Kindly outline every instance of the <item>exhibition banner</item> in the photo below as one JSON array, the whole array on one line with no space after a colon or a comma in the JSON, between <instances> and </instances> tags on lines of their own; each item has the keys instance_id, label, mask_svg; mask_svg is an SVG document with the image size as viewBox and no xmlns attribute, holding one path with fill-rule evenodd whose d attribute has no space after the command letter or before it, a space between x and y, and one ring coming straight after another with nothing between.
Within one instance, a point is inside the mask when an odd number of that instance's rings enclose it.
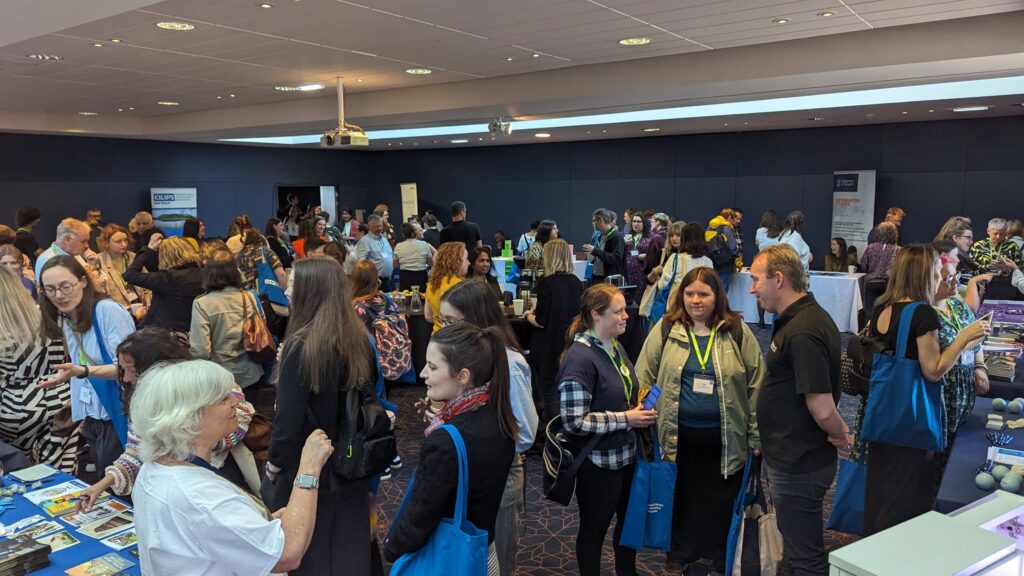
<instances>
[{"instance_id":1,"label":"exhibition banner","mask_svg":"<svg viewBox=\"0 0 1024 576\"><path fill-rule=\"evenodd\" d=\"M859 254L863 254L869 234L874 224L874 212L876 173L873 169L865 171L848 171L834 172L833 185L833 201L831 238L844 238L849 246L856 246Z\"/></svg>"},{"instance_id":2,"label":"exhibition banner","mask_svg":"<svg viewBox=\"0 0 1024 576\"><path fill-rule=\"evenodd\" d=\"M167 236L181 236L183 232L184 222L190 218L197 218L197 188L151 188L151 211L156 227L161 228Z\"/></svg>"},{"instance_id":3,"label":"exhibition banner","mask_svg":"<svg viewBox=\"0 0 1024 576\"><path fill-rule=\"evenodd\" d=\"M418 215L418 206L417 183L400 183L402 206L402 222L407 222L411 216Z\"/></svg>"}]
</instances>

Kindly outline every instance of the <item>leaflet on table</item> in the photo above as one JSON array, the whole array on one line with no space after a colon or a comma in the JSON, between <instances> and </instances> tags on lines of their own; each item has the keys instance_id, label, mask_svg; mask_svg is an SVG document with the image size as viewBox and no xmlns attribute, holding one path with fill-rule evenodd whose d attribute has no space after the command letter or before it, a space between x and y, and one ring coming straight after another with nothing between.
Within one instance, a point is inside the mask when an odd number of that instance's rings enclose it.
<instances>
[{"instance_id":1,"label":"leaflet on table","mask_svg":"<svg viewBox=\"0 0 1024 576\"><path fill-rule=\"evenodd\" d=\"M19 536L27 536L34 539L41 537L41 536L55 532L64 528L61 524L53 521L46 521L44 522L38 523L11 534L12 537Z\"/></svg>"},{"instance_id":2,"label":"leaflet on table","mask_svg":"<svg viewBox=\"0 0 1024 576\"><path fill-rule=\"evenodd\" d=\"M27 500L36 505L40 505L44 501L60 497L71 493L80 491L89 485L79 480L75 479L70 481L24 494L24 496Z\"/></svg>"},{"instance_id":3,"label":"leaflet on table","mask_svg":"<svg viewBox=\"0 0 1024 576\"><path fill-rule=\"evenodd\" d=\"M4 525L0 532L0 536L9 536L33 524L46 520L42 515L34 515L14 522L8 525Z\"/></svg>"},{"instance_id":4,"label":"leaflet on table","mask_svg":"<svg viewBox=\"0 0 1024 576\"><path fill-rule=\"evenodd\" d=\"M987 455L989 461L993 461L997 463L1013 466L1018 465L1024 465L1024 451L997 447L989 447Z\"/></svg>"},{"instance_id":5,"label":"leaflet on table","mask_svg":"<svg viewBox=\"0 0 1024 576\"><path fill-rule=\"evenodd\" d=\"M119 551L134 545L137 544L137 537L135 529L133 528L102 540L101 543L114 549Z\"/></svg>"},{"instance_id":6,"label":"leaflet on table","mask_svg":"<svg viewBox=\"0 0 1024 576\"><path fill-rule=\"evenodd\" d=\"M44 479L57 474L58 470L45 464L40 464L12 472L9 475L20 482L25 483L29 483Z\"/></svg>"},{"instance_id":7,"label":"leaflet on table","mask_svg":"<svg viewBox=\"0 0 1024 576\"><path fill-rule=\"evenodd\" d=\"M87 511L79 511L64 515L61 519L69 524L78 527L105 519L123 512L130 510L130 507L118 501L112 500L99 504Z\"/></svg>"},{"instance_id":8,"label":"leaflet on table","mask_svg":"<svg viewBox=\"0 0 1024 576\"><path fill-rule=\"evenodd\" d=\"M38 542L50 546L52 552L57 552L66 548L79 544L80 541L65 530L34 539Z\"/></svg>"},{"instance_id":9,"label":"leaflet on table","mask_svg":"<svg viewBox=\"0 0 1024 576\"><path fill-rule=\"evenodd\" d=\"M82 526L78 528L78 532L83 535L98 539L102 539L108 536L134 526L134 514L130 511L126 511L114 516L88 524Z\"/></svg>"},{"instance_id":10,"label":"leaflet on table","mask_svg":"<svg viewBox=\"0 0 1024 576\"><path fill-rule=\"evenodd\" d=\"M65 574L72 576L112 576L130 567L135 565L135 563L115 553L112 552L65 570Z\"/></svg>"}]
</instances>

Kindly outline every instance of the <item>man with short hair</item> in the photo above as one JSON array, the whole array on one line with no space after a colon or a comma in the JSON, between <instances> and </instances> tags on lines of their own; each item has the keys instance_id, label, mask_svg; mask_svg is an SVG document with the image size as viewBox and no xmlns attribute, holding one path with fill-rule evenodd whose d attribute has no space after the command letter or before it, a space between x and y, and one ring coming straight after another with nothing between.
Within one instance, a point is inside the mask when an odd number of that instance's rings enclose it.
<instances>
[{"instance_id":1,"label":"man with short hair","mask_svg":"<svg viewBox=\"0 0 1024 576\"><path fill-rule=\"evenodd\" d=\"M143 239L144 233L148 230L154 228L154 222L153 217L148 211L138 211L133 219L136 226L136 230L134 234L134 238L136 250L141 250L146 244Z\"/></svg>"},{"instance_id":2,"label":"man with short hair","mask_svg":"<svg viewBox=\"0 0 1024 576\"><path fill-rule=\"evenodd\" d=\"M829 568L823 541L823 499L833 480L837 465L837 448L849 447L848 428L836 408L841 395L839 380L840 362L840 335L833 320L806 290L804 266L797 252L789 245L779 244L762 249L754 259L750 272L752 283L750 290L762 308L777 315L766 361L767 373L757 401L757 418L762 444L765 470L776 509L778 524L793 576L826 576Z\"/></svg>"},{"instance_id":3,"label":"man with short hair","mask_svg":"<svg viewBox=\"0 0 1024 576\"><path fill-rule=\"evenodd\" d=\"M56 238L52 245L40 254L36 261L34 268L37 282L41 282L40 274L43 267L49 259L59 255L69 255L77 257L81 262L96 266L100 263L97 254L90 249L88 245L90 228L85 222L72 218L66 218L60 222L57 228Z\"/></svg>"},{"instance_id":4,"label":"man with short hair","mask_svg":"<svg viewBox=\"0 0 1024 576\"><path fill-rule=\"evenodd\" d=\"M87 215L86 222L90 228L90 234L89 245L90 249L96 252L100 251L98 244L98 239L102 231L103 226L102 219L102 211L98 208L94 208L87 211Z\"/></svg>"},{"instance_id":5,"label":"man with short hair","mask_svg":"<svg viewBox=\"0 0 1024 576\"><path fill-rule=\"evenodd\" d=\"M394 254L391 245L383 235L384 225L381 215L374 213L369 216L366 223L369 233L362 237L355 246L356 260L366 260L374 264L377 269L381 284L381 292L391 292L391 278L393 273L395 262Z\"/></svg>"},{"instance_id":6,"label":"man with short hair","mask_svg":"<svg viewBox=\"0 0 1024 576\"><path fill-rule=\"evenodd\" d=\"M436 217L433 213L428 212L422 217L424 227L423 236L423 240L429 244L435 249L439 247L440 243L440 237L441 231L437 229L438 227L438 221Z\"/></svg>"},{"instance_id":7,"label":"man with short hair","mask_svg":"<svg viewBox=\"0 0 1024 576\"><path fill-rule=\"evenodd\" d=\"M31 206L27 206L19 209L16 214L16 233L14 244L21 252L29 257L33 265L39 255L43 250L38 242L34 237L33 232L41 220L41 212L36 208Z\"/></svg>"},{"instance_id":8,"label":"man with short hair","mask_svg":"<svg viewBox=\"0 0 1024 576\"><path fill-rule=\"evenodd\" d=\"M970 252L971 257L980 268L979 272L986 272L985 269L1000 261L1004 257L1009 258L1019 266L1024 266L1020 249L1012 242L1007 240L1007 221L1002 218L993 218L988 222L987 237L974 243Z\"/></svg>"},{"instance_id":9,"label":"man with short hair","mask_svg":"<svg viewBox=\"0 0 1024 576\"><path fill-rule=\"evenodd\" d=\"M516 253L525 256L536 240L536 233L540 223L540 220L533 220L530 224L530 230L521 235L516 248Z\"/></svg>"},{"instance_id":10,"label":"man with short hair","mask_svg":"<svg viewBox=\"0 0 1024 576\"><path fill-rule=\"evenodd\" d=\"M582 251L592 258L593 265L592 274L592 283L596 284L604 281L608 276L625 274L625 242L614 221L615 216L613 211L607 209L599 208L592 213L592 222L597 238L594 244L585 244Z\"/></svg>"},{"instance_id":11,"label":"man with short hair","mask_svg":"<svg viewBox=\"0 0 1024 576\"><path fill-rule=\"evenodd\" d=\"M453 222L440 233L440 244L455 241L464 243L471 259L476 252L476 248L483 246L481 233L477 224L466 221L467 208L464 202L460 201L452 202L450 209Z\"/></svg>"}]
</instances>

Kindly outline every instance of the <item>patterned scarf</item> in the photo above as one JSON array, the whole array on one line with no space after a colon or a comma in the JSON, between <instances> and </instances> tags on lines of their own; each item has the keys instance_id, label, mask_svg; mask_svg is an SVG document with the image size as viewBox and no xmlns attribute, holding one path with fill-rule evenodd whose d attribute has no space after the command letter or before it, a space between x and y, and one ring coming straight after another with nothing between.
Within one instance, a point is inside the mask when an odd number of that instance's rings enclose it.
<instances>
[{"instance_id":1,"label":"patterned scarf","mask_svg":"<svg viewBox=\"0 0 1024 576\"><path fill-rule=\"evenodd\" d=\"M489 385L483 385L471 389L447 402L445 406L433 419L425 430L424 435L428 436L436 429L445 424L460 414L474 411L484 404L488 402L490 398L489 391Z\"/></svg>"}]
</instances>

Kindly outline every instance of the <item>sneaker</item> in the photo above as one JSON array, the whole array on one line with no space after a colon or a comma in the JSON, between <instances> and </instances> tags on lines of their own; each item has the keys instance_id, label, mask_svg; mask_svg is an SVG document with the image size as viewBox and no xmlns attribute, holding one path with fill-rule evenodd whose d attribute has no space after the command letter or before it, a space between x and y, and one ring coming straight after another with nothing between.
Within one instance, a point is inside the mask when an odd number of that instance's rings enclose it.
<instances>
[{"instance_id":1,"label":"sneaker","mask_svg":"<svg viewBox=\"0 0 1024 576\"><path fill-rule=\"evenodd\" d=\"M397 469L402 467L403 463L400 455L396 454L396 455L391 464L390 468L392 468Z\"/></svg>"},{"instance_id":2,"label":"sneaker","mask_svg":"<svg viewBox=\"0 0 1024 576\"><path fill-rule=\"evenodd\" d=\"M381 475L379 479L382 481L385 480L389 480L391 477L391 467L389 467L385 469L385 470Z\"/></svg>"}]
</instances>

